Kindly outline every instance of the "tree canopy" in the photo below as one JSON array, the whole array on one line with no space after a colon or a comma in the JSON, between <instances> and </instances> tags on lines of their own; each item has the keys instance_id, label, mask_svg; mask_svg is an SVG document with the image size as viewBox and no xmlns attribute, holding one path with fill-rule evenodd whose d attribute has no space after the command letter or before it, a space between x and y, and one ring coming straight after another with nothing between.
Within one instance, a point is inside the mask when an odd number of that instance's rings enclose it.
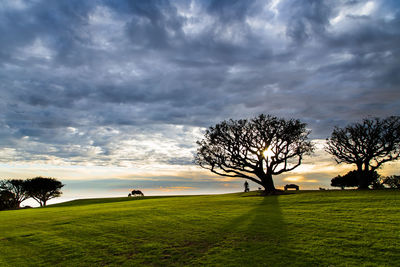
<instances>
[{"instance_id":1,"label":"tree canopy","mask_svg":"<svg viewBox=\"0 0 400 267\"><path fill-rule=\"evenodd\" d=\"M26 189L25 180L19 179L12 179L8 180L1 180L0 183L0 189L3 190L10 192L13 194L13 205L15 208L19 208L22 201L26 200L29 196Z\"/></svg>"},{"instance_id":2,"label":"tree canopy","mask_svg":"<svg viewBox=\"0 0 400 267\"><path fill-rule=\"evenodd\" d=\"M41 205L39 206L46 206L47 201L53 198L58 197L62 194L61 189L64 185L59 181L57 179L53 178L36 177L31 179L26 180L26 185L27 193Z\"/></svg>"},{"instance_id":3,"label":"tree canopy","mask_svg":"<svg viewBox=\"0 0 400 267\"><path fill-rule=\"evenodd\" d=\"M194 161L200 166L218 175L229 177L248 179L264 187L265 191L270 192L276 191L272 176L277 175L293 170L301 164L304 155L311 153L313 150L313 145L308 139L310 131L306 129L306 124L294 119L287 120L269 115L262 114L250 120L245 119L224 121L206 130L205 134L203 139L197 142L198 146L197 154Z\"/></svg>"},{"instance_id":4,"label":"tree canopy","mask_svg":"<svg viewBox=\"0 0 400 267\"><path fill-rule=\"evenodd\" d=\"M359 187L359 182L358 173L357 169L349 172L344 175L343 176L339 175L335 177L331 180L331 186L336 187L340 187L343 189L346 187ZM366 177L363 177L363 179L367 180L368 185L376 185L380 177L380 175L375 171L370 171Z\"/></svg>"},{"instance_id":5,"label":"tree canopy","mask_svg":"<svg viewBox=\"0 0 400 267\"><path fill-rule=\"evenodd\" d=\"M334 131L332 132L331 137L327 139L327 144L326 151L335 157L337 164L342 163L355 164L357 168L360 189L364 189L368 188L368 173L374 171L380 167L386 162L395 160L400 157L400 117L396 116L392 116L384 119L377 118L373 119L365 119L360 123L351 124L344 128L335 127Z\"/></svg>"}]
</instances>

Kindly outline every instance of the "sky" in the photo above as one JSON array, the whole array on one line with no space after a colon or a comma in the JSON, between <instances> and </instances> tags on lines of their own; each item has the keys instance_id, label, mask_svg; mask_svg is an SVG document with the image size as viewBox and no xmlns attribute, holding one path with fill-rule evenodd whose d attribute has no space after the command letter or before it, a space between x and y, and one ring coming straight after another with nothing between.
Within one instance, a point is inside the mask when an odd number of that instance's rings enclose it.
<instances>
[{"instance_id":1,"label":"sky","mask_svg":"<svg viewBox=\"0 0 400 267\"><path fill-rule=\"evenodd\" d=\"M226 119L252 118L262 113L285 118L295 118L307 123L317 148L314 155L306 158L300 168L274 178L277 188L293 181L305 188L329 187L331 178L355 168L349 165L338 165L324 150L324 144L335 126L341 127L368 117L383 117L400 114L400 2L394 0L350 1L288 0L254 1L219 0L213 1L114 1L108 0L80 1L3 0L0 6L0 178L31 178L37 176L56 177L64 183L64 199L103 196L125 196L133 188L142 189L145 195L218 193L242 191L244 181L214 175L193 164L197 140L201 139L206 128ZM385 164L380 172L386 175L399 173L399 162Z\"/></svg>"}]
</instances>

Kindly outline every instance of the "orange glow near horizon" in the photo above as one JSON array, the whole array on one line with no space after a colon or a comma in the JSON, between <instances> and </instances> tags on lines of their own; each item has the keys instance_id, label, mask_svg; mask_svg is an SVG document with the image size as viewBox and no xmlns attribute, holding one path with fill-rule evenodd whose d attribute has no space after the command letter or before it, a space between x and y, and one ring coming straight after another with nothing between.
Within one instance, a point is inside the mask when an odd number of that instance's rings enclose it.
<instances>
[{"instance_id":1,"label":"orange glow near horizon","mask_svg":"<svg viewBox=\"0 0 400 267\"><path fill-rule=\"evenodd\" d=\"M283 181L296 182L302 181L304 178L303 176L290 176L285 178L284 177Z\"/></svg>"}]
</instances>

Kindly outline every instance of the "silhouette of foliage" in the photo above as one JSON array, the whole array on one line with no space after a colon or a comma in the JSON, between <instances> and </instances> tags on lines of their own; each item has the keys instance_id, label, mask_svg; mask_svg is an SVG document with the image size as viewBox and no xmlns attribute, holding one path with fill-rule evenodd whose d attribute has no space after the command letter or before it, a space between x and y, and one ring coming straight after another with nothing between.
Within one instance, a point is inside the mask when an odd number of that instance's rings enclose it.
<instances>
[{"instance_id":1,"label":"silhouette of foliage","mask_svg":"<svg viewBox=\"0 0 400 267\"><path fill-rule=\"evenodd\" d=\"M19 179L13 179L9 180L1 180L0 183L0 189L3 190L13 193L14 198L13 203L14 201L14 206L15 208L19 208L22 201L26 200L29 196L27 191L26 189L26 185L25 180Z\"/></svg>"},{"instance_id":2,"label":"silhouette of foliage","mask_svg":"<svg viewBox=\"0 0 400 267\"><path fill-rule=\"evenodd\" d=\"M392 176L384 177L382 183L390 188L395 189L400 189L400 175L394 175Z\"/></svg>"},{"instance_id":3,"label":"silhouette of foliage","mask_svg":"<svg viewBox=\"0 0 400 267\"><path fill-rule=\"evenodd\" d=\"M310 132L306 128L306 124L294 119L288 120L262 114L250 120L245 119L224 121L208 129L205 133L204 139L197 142L198 146L197 154L194 161L200 166L218 175L229 177L242 178L250 180L264 187L267 193L275 192L275 188L272 176L293 170L301 164L304 155L311 153L313 150L313 145L308 139Z\"/></svg>"},{"instance_id":4,"label":"silhouette of foliage","mask_svg":"<svg viewBox=\"0 0 400 267\"><path fill-rule=\"evenodd\" d=\"M4 190L0 191L0 210L10 209L15 208L15 195L11 192L7 190Z\"/></svg>"},{"instance_id":5,"label":"silhouette of foliage","mask_svg":"<svg viewBox=\"0 0 400 267\"><path fill-rule=\"evenodd\" d=\"M346 187L358 187L359 183L358 184L357 171L351 171L346 174L342 176L340 175L339 175L335 177L331 180L331 186L335 187L339 187L343 189Z\"/></svg>"},{"instance_id":6,"label":"silhouette of foliage","mask_svg":"<svg viewBox=\"0 0 400 267\"><path fill-rule=\"evenodd\" d=\"M383 119L376 118L374 119L364 119L362 123L355 123L343 128L335 127L331 137L327 139L327 144L326 151L335 157L337 164L342 163L355 164L357 168L358 189L367 189L369 185L368 177L368 173L377 169L385 162L396 160L400 157L400 117L393 116Z\"/></svg>"},{"instance_id":7,"label":"silhouette of foliage","mask_svg":"<svg viewBox=\"0 0 400 267\"><path fill-rule=\"evenodd\" d=\"M359 175L357 170L353 170L344 175L343 176L339 175L335 177L331 180L331 186L336 187L340 187L343 189L346 187L359 187L359 179L358 175ZM381 188L380 184L380 175L375 171L371 171L368 173L364 173L362 174L367 176L362 178L367 181L368 186L372 185L374 189Z\"/></svg>"},{"instance_id":8,"label":"silhouette of foliage","mask_svg":"<svg viewBox=\"0 0 400 267\"><path fill-rule=\"evenodd\" d=\"M31 179L26 180L26 188L29 196L36 200L41 206L46 206L47 201L53 198L58 197L62 194L61 189L64 185L59 181L57 179L53 178L36 177Z\"/></svg>"}]
</instances>

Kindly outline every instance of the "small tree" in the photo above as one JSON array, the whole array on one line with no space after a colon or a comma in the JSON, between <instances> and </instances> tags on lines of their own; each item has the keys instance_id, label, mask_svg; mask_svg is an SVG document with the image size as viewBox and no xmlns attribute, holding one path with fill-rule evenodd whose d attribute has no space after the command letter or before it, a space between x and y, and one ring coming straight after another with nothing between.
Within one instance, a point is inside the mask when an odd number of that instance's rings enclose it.
<instances>
[{"instance_id":1,"label":"small tree","mask_svg":"<svg viewBox=\"0 0 400 267\"><path fill-rule=\"evenodd\" d=\"M54 178L37 177L30 179L26 180L26 188L29 195L39 203L41 207L46 205L47 201L53 198L58 197L62 194L61 189L64 185L59 181Z\"/></svg>"},{"instance_id":2,"label":"small tree","mask_svg":"<svg viewBox=\"0 0 400 267\"><path fill-rule=\"evenodd\" d=\"M15 208L19 208L22 201L26 200L29 196L27 191L25 187L25 180L19 179L12 179L10 180L1 180L0 183L0 189L3 190L13 193L14 198L13 203L14 201L14 206Z\"/></svg>"},{"instance_id":3,"label":"small tree","mask_svg":"<svg viewBox=\"0 0 400 267\"><path fill-rule=\"evenodd\" d=\"M384 177L382 183L390 188L395 189L400 189L400 175L394 175L392 176Z\"/></svg>"},{"instance_id":4,"label":"small tree","mask_svg":"<svg viewBox=\"0 0 400 267\"><path fill-rule=\"evenodd\" d=\"M304 155L311 153L313 150L313 144L307 139L310 132L306 128L306 124L294 119L288 120L282 119L268 115L268 116L262 114L257 117L250 120L234 120L224 121L208 129L205 133L204 139L197 142L198 146L197 154L195 158L195 162L202 167L218 175L229 177L242 178L250 180L264 187L266 193L271 193L275 191L275 188L272 176L293 170L301 164Z\"/></svg>"},{"instance_id":5,"label":"small tree","mask_svg":"<svg viewBox=\"0 0 400 267\"><path fill-rule=\"evenodd\" d=\"M362 123L358 123L352 124L344 128L335 127L331 137L327 139L327 144L326 151L335 157L337 164L342 163L355 164L357 167L357 175L359 182L359 189L367 189L369 185L367 177L370 172L376 170L386 162L395 160L400 157L400 117L392 116L385 119L364 119Z\"/></svg>"}]
</instances>

